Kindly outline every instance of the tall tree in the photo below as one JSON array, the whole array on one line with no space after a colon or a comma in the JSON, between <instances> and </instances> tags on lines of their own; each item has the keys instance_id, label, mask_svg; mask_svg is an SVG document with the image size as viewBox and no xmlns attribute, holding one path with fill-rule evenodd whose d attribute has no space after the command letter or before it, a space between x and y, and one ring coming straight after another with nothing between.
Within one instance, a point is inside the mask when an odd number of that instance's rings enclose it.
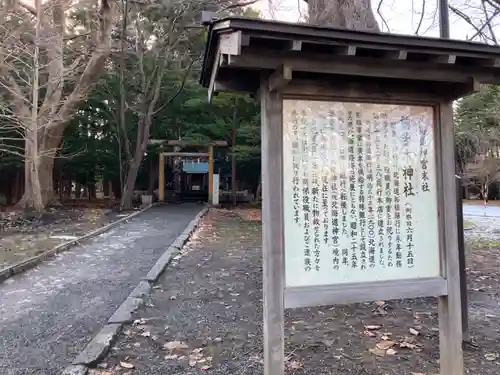
<instances>
[{"instance_id":1,"label":"tall tree","mask_svg":"<svg viewBox=\"0 0 500 375\"><path fill-rule=\"evenodd\" d=\"M49 0L44 3L37 1L34 7L19 0L0 3L1 22L0 37L3 42L0 45L0 88L11 104L7 105L2 112L14 120L18 133L22 134L25 144L24 150L25 166L25 189L23 197L18 203L20 207L41 210L54 199L53 178L54 159L60 146L66 125L85 98L96 78L102 69L111 49L111 36L113 15L112 4L109 0L101 0L98 7L87 7L84 2L78 3L68 0Z\"/></svg>"},{"instance_id":2,"label":"tall tree","mask_svg":"<svg viewBox=\"0 0 500 375\"><path fill-rule=\"evenodd\" d=\"M309 23L316 25L327 26L331 26L348 29L374 31L379 31L379 27L375 18L371 5L371 0L305 0L309 6Z\"/></svg>"},{"instance_id":3,"label":"tall tree","mask_svg":"<svg viewBox=\"0 0 500 375\"><path fill-rule=\"evenodd\" d=\"M224 11L233 12L242 6L251 4L256 1L242 2L235 0L178 0L169 2L153 1L147 4L135 4L125 16L131 17L128 22L130 35L126 37L130 48L122 53L127 53L128 63L134 73L133 77L128 77L128 86L123 85L122 88L127 91L126 107L137 115L138 119L136 125L134 143L127 138L124 140L127 157L125 182L121 202L121 209L129 209L132 205L132 198L136 180L146 150L154 119L161 111L168 111L170 105L182 91L192 68L198 68L203 49L204 28L198 24L202 10ZM120 63L124 67L122 59Z\"/></svg>"}]
</instances>

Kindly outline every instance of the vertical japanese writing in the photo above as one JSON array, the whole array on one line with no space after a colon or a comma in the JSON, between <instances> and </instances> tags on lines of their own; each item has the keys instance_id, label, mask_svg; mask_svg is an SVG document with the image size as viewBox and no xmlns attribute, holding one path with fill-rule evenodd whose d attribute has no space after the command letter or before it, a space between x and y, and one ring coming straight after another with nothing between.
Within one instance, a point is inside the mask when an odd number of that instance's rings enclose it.
<instances>
[{"instance_id":1,"label":"vertical japanese writing","mask_svg":"<svg viewBox=\"0 0 500 375\"><path fill-rule=\"evenodd\" d=\"M353 112L349 111L348 114L348 157L349 191L349 204L350 202L349 219L350 226L348 235L350 238L351 268L358 268L357 241L357 225L358 227L356 211L356 179L355 140L355 129L353 116ZM358 121L358 117L360 117L360 113L356 111L356 121Z\"/></svg>"},{"instance_id":2,"label":"vertical japanese writing","mask_svg":"<svg viewBox=\"0 0 500 375\"><path fill-rule=\"evenodd\" d=\"M365 207L366 200L365 191L366 187L365 174L365 164L366 162L364 146L365 143L363 138L365 133L363 127L363 123L359 112L356 115L356 140L355 149L357 157L357 182L359 194L357 198L358 204L358 219L359 243L360 269L365 270L367 269L367 258L368 260L367 252L366 229L366 205Z\"/></svg>"},{"instance_id":3,"label":"vertical japanese writing","mask_svg":"<svg viewBox=\"0 0 500 375\"><path fill-rule=\"evenodd\" d=\"M366 183L367 195L367 216L368 248L368 253L369 267L373 269L376 265L376 239L375 218L374 197L373 193L374 189L373 167L374 159L372 144L374 128L373 126L374 122L372 121L368 121L367 125L366 142L366 154L365 154L367 165Z\"/></svg>"},{"instance_id":4,"label":"vertical japanese writing","mask_svg":"<svg viewBox=\"0 0 500 375\"><path fill-rule=\"evenodd\" d=\"M348 236L348 228L347 221L348 209L347 178L346 171L347 169L346 142L347 135L345 118L340 120L340 158L340 164L341 168L340 173L340 198L341 220L341 236L344 238ZM349 249L345 245L342 249L342 265L347 266L349 265ZM352 124L352 112L347 112L347 127Z\"/></svg>"},{"instance_id":5,"label":"vertical japanese writing","mask_svg":"<svg viewBox=\"0 0 500 375\"><path fill-rule=\"evenodd\" d=\"M403 193L406 199L405 206L406 232L406 246L407 250L406 257L406 263L408 268L413 268L414 264L413 239L413 208L411 203L407 200L415 195L413 184L413 182L415 171L411 163L412 159L409 157L410 153L409 150L412 139L412 134L410 122L408 118L403 118L402 121L404 127L403 140L404 153L406 157L407 166L403 170L403 174L404 184Z\"/></svg>"},{"instance_id":6,"label":"vertical japanese writing","mask_svg":"<svg viewBox=\"0 0 500 375\"><path fill-rule=\"evenodd\" d=\"M386 250L387 252L387 267L394 267L393 240L393 213L392 200L393 193L391 181L392 179L391 161L392 155L390 150L388 141L393 134L388 121L388 115L384 111L381 115L384 132L384 138L386 141L383 148L384 165L384 180L383 185L385 196L383 199L383 204L385 207L385 228L387 244Z\"/></svg>"},{"instance_id":7,"label":"vertical japanese writing","mask_svg":"<svg viewBox=\"0 0 500 375\"><path fill-rule=\"evenodd\" d=\"M321 205L322 209L321 212L323 228L323 241L326 246L329 242L330 233L329 230L329 220L330 222L329 213L329 175L325 171L324 167L329 164L330 157L329 159L327 152L327 148L329 145L327 133L329 135L331 132L330 123L324 124L324 122L320 130L320 159L322 164L321 171Z\"/></svg>"},{"instance_id":8,"label":"vertical japanese writing","mask_svg":"<svg viewBox=\"0 0 500 375\"><path fill-rule=\"evenodd\" d=\"M333 268L335 270L339 270L340 266L339 236L339 203L338 171L339 167L337 161L336 154L330 166L331 196L331 216L330 214L332 231L331 242L332 246ZM337 129L335 128L337 125L335 121L335 112L332 110L329 111L329 126L332 130L332 135L329 143L331 152L337 154L338 146L343 142L339 142L335 136Z\"/></svg>"},{"instance_id":9,"label":"vertical japanese writing","mask_svg":"<svg viewBox=\"0 0 500 375\"><path fill-rule=\"evenodd\" d=\"M421 192L430 192L429 184L428 163L428 151L426 143L427 128L426 124L422 123L420 130L420 155L421 185Z\"/></svg>"},{"instance_id":10,"label":"vertical japanese writing","mask_svg":"<svg viewBox=\"0 0 500 375\"><path fill-rule=\"evenodd\" d=\"M300 125L301 135L302 166L303 164L302 175L302 200L303 222L304 257L304 269L307 273L312 270L310 241L311 237L310 228L311 216L310 218L311 210L310 199L309 195L310 193L308 169L310 148L309 141L309 127L307 121L307 114L304 110L301 114L301 121Z\"/></svg>"},{"instance_id":11,"label":"vertical japanese writing","mask_svg":"<svg viewBox=\"0 0 500 375\"><path fill-rule=\"evenodd\" d=\"M393 184L394 188L393 192L394 208L394 220L395 242L395 250L396 248L395 257L396 259L395 264L397 268L402 268L402 246L401 223L401 201L400 178L399 168L398 168L400 156L397 147L394 147L392 154L392 162L395 167L393 170ZM394 126L392 129L392 136L393 142L396 142L398 134L396 129Z\"/></svg>"},{"instance_id":12,"label":"vertical japanese writing","mask_svg":"<svg viewBox=\"0 0 500 375\"><path fill-rule=\"evenodd\" d=\"M375 144L375 179L376 223L378 240L377 245L379 250L378 254L379 264L381 267L385 267L385 254L384 250L385 242L384 233L385 235L384 217L383 194L383 178L381 162L382 154L382 149L381 145L382 141L381 137L382 127L379 113L374 113L374 120Z\"/></svg>"},{"instance_id":13,"label":"vertical japanese writing","mask_svg":"<svg viewBox=\"0 0 500 375\"><path fill-rule=\"evenodd\" d=\"M405 203L406 227L406 236L407 258L407 263L408 267L412 268L414 263L413 244L413 211L412 204L408 202ZM407 198L412 195L414 195L412 188L412 180L414 173L414 169L410 166L404 169L403 174L405 182L405 186L404 193Z\"/></svg>"},{"instance_id":14,"label":"vertical japanese writing","mask_svg":"<svg viewBox=\"0 0 500 375\"><path fill-rule=\"evenodd\" d=\"M299 125L298 114L296 110L292 110L292 115L292 163L293 173L292 184L293 204L293 208L294 222L300 226L300 179L299 175L300 171L299 154L300 156L299 143L298 141L299 137Z\"/></svg>"},{"instance_id":15,"label":"vertical japanese writing","mask_svg":"<svg viewBox=\"0 0 500 375\"><path fill-rule=\"evenodd\" d=\"M316 121L313 121L311 128L312 132L311 152L312 160L311 168L312 196L312 206L313 228L313 238L314 260L314 265L313 269L316 271L320 271L320 244L321 240L320 229L320 185L318 173L318 144L319 134Z\"/></svg>"}]
</instances>

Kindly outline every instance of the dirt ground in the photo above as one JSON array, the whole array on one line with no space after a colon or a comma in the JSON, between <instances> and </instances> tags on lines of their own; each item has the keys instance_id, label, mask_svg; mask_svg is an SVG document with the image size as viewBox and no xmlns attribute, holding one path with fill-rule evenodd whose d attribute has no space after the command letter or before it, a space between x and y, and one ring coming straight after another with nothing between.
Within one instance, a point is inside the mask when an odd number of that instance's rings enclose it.
<instances>
[{"instance_id":1,"label":"dirt ground","mask_svg":"<svg viewBox=\"0 0 500 375\"><path fill-rule=\"evenodd\" d=\"M254 375L263 373L262 314L261 225L256 212L218 210L211 211L192 240L163 275L149 296L146 303L136 314L134 324L125 327L111 351L91 374L96 375L138 374L143 375L175 374L180 375L209 374ZM381 301L341 306L286 310L286 374L415 375L439 374L439 354L437 310L436 298L408 300ZM498 246L482 246L474 249L469 256L470 330L474 345L464 346L466 374L495 375L500 374L500 296Z\"/></svg>"},{"instance_id":2,"label":"dirt ground","mask_svg":"<svg viewBox=\"0 0 500 375\"><path fill-rule=\"evenodd\" d=\"M127 214L120 214L115 210L108 208L101 202L69 202L63 206L49 209L42 215L28 214L13 210L5 210L0 213L0 269L14 264L50 249L59 244L83 235L93 230L103 226Z\"/></svg>"}]
</instances>

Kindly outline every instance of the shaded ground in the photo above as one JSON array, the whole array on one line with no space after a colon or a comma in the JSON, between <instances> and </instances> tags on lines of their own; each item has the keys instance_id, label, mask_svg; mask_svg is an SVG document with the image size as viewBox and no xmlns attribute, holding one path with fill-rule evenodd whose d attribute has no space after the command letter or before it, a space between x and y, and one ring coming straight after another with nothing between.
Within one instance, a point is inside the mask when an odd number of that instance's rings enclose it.
<instances>
[{"instance_id":1,"label":"shaded ground","mask_svg":"<svg viewBox=\"0 0 500 375\"><path fill-rule=\"evenodd\" d=\"M120 214L113 210L102 205L80 203L76 205L70 203L66 206L50 209L42 215L28 214L17 211L0 212L0 269L4 268L39 254L73 238L78 237L112 222L128 214Z\"/></svg>"},{"instance_id":2,"label":"shaded ground","mask_svg":"<svg viewBox=\"0 0 500 375\"><path fill-rule=\"evenodd\" d=\"M172 264L152 291L147 305L137 312L135 324L125 327L113 349L93 374L190 375L203 373L241 375L262 374L261 224L242 212L212 211L193 241L184 249L183 255ZM382 301L344 306L286 310L286 334L287 374L316 374L385 375L438 374L439 347L438 343L437 300L429 299ZM468 374L497 375L500 371L500 309L498 302L500 290L498 256L491 260L493 250L485 248L476 250L470 258L471 334L478 348L468 347L465 352L465 363Z\"/></svg>"},{"instance_id":3,"label":"shaded ground","mask_svg":"<svg viewBox=\"0 0 500 375\"><path fill-rule=\"evenodd\" d=\"M61 370L70 363L107 321L156 261L202 208L199 204L155 207L97 237L90 239L22 274L8 280L0 285L0 375L59 375Z\"/></svg>"}]
</instances>

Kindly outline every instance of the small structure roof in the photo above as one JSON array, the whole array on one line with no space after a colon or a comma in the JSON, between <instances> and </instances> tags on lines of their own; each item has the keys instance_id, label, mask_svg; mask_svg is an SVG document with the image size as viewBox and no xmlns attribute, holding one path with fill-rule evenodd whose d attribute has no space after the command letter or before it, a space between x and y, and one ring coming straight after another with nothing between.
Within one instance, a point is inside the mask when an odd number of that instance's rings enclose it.
<instances>
[{"instance_id":1,"label":"small structure roof","mask_svg":"<svg viewBox=\"0 0 500 375\"><path fill-rule=\"evenodd\" d=\"M339 83L357 81L361 83L368 81L373 84L411 85L416 90L432 90L436 94L452 99L474 91L479 83L500 84L500 47L472 42L425 37L359 31L241 17L228 17L210 22L200 82L205 87L209 87L209 96L218 91L256 92L260 86L260 78L278 70L290 79L293 71L293 78L313 80L320 82L329 81Z\"/></svg>"}]
</instances>

